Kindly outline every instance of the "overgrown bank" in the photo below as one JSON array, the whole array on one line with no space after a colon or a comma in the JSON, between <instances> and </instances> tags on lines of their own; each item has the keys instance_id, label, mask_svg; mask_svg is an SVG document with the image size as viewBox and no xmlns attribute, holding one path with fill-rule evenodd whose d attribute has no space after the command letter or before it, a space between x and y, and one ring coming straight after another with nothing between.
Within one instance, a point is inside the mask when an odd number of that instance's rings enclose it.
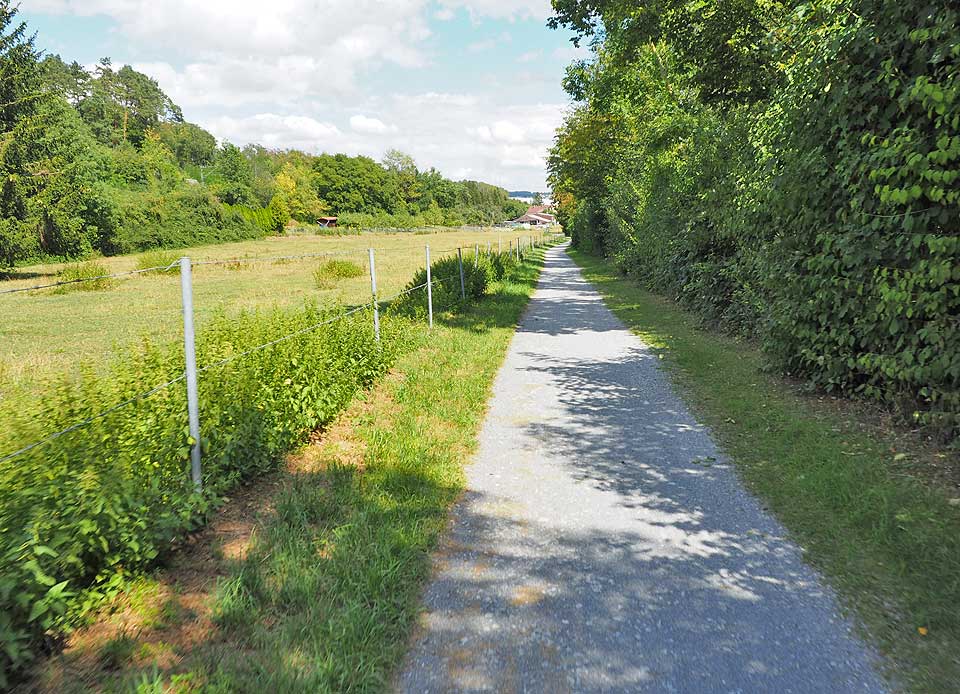
<instances>
[{"instance_id":1,"label":"overgrown bank","mask_svg":"<svg viewBox=\"0 0 960 694\"><path fill-rule=\"evenodd\" d=\"M186 473L190 448L182 381L183 359L180 348L146 346L117 360L109 372L55 382L38 402L1 415L7 426L0 437L3 452L15 451L64 429L65 434L0 463L0 588L2 661L5 674L28 663L48 639L56 639L129 578L148 567L184 533L203 520L208 509L236 483L275 468L284 453L334 418L354 396L378 379L399 357L425 340L424 320L413 297L424 292L414 279L405 298L381 317L381 343L375 342L368 309L340 318L310 307L295 311L225 316L200 333L197 348L200 367L201 437L204 449L204 495L194 493ZM506 254L495 259L467 256L464 265L468 304L481 298L491 282L513 271L514 259ZM460 293L437 290L437 310L463 309ZM434 282L458 283L447 258L434 264Z\"/></svg>"},{"instance_id":2,"label":"overgrown bank","mask_svg":"<svg viewBox=\"0 0 960 694\"><path fill-rule=\"evenodd\" d=\"M462 465L474 447L491 385L539 272L540 256L508 271L479 302L463 311L437 313L435 327L429 338L397 358L390 376L352 405L329 436L303 450L277 493L269 496L244 557L222 560L227 572L211 599L213 630L205 631L175 586L166 591L171 600L144 606L139 598L131 602L142 630L119 630L106 644L90 640L93 654L72 650L37 674L37 687L60 692L87 691L92 685L107 691L164 691L255 692L382 691L404 651L406 638L414 624L420 589L429 569L429 551L446 525L447 511L463 487ZM155 586L139 592L156 596L164 590ZM77 670L78 663L92 663L94 670Z\"/></svg>"},{"instance_id":3,"label":"overgrown bank","mask_svg":"<svg viewBox=\"0 0 960 694\"><path fill-rule=\"evenodd\" d=\"M760 352L736 340L699 329L697 316L678 308L673 302L648 292L597 257L574 251L573 256L616 314L662 356L701 420L708 424L754 493L765 501L806 550L806 558L824 570L885 651L892 656L912 691L942 694L954 691L960 676L960 612L960 492L957 476L948 471L958 463L956 454L926 448L915 439L875 424L867 426L850 407L803 396L765 369ZM920 482L934 465L946 469L946 478L929 485Z\"/></svg>"},{"instance_id":4,"label":"overgrown bank","mask_svg":"<svg viewBox=\"0 0 960 694\"><path fill-rule=\"evenodd\" d=\"M960 145L960 14L955 3L849 0L710 2L675 0L651 3L554 1L555 24L569 26L596 49L592 59L571 65L564 85L579 104L565 120L549 162L561 219L579 248L603 254L649 289L669 295L725 330L757 336L782 370L825 390L880 401L910 422L951 439L960 429Z\"/></svg>"}]
</instances>

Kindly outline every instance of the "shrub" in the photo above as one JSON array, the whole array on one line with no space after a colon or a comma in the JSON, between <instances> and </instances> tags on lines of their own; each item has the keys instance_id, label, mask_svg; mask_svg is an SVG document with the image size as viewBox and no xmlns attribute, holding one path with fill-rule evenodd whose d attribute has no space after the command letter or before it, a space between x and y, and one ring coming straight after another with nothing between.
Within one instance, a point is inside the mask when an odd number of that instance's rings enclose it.
<instances>
[{"instance_id":1,"label":"shrub","mask_svg":"<svg viewBox=\"0 0 960 694\"><path fill-rule=\"evenodd\" d=\"M183 382L184 361L180 345L157 346L145 341L138 349L127 350L99 373L90 368L79 378L53 381L37 401L15 410L0 403L0 419L9 425L0 431L0 453L16 450L87 419L87 423L0 465L0 634L0 689L7 685L6 675L29 663L45 638L61 636L132 576L153 564L184 532L201 524L212 505L236 483L275 468L285 452L333 419L359 390L369 387L413 341L422 324L411 330L409 322L397 316L381 316L381 343L375 341L368 311L323 324L338 313L310 306L294 311L253 312L215 318L198 334L199 391L204 493L194 491L189 474L191 447ZM486 258L478 265L464 263L469 299L481 297L494 270ZM328 260L328 271L338 276L356 276L358 265ZM457 272L455 256L434 264L438 277ZM449 307L460 302L458 273L455 293L445 289ZM151 388L172 381L146 398L137 398ZM249 351L280 339L269 348Z\"/></svg>"},{"instance_id":2,"label":"shrub","mask_svg":"<svg viewBox=\"0 0 960 694\"><path fill-rule=\"evenodd\" d=\"M495 254L491 257L481 254L478 264L472 252L463 256L464 286L467 301L478 300L486 291L491 281L502 278L504 273L515 261L506 259L507 254ZM458 256L454 254L431 262L432 295L435 310L443 310L450 309L462 302L460 285L459 262ZM427 302L426 291L411 291L395 301L391 306L392 311L404 313L426 308ZM411 290L426 283L426 268L417 271L404 290Z\"/></svg>"},{"instance_id":3,"label":"shrub","mask_svg":"<svg viewBox=\"0 0 960 694\"><path fill-rule=\"evenodd\" d=\"M364 268L357 264L347 260L337 259L331 259L321 263L314 273L314 277L316 285L319 289L327 289L333 286L337 280L353 278L361 276L365 274Z\"/></svg>"},{"instance_id":4,"label":"shrub","mask_svg":"<svg viewBox=\"0 0 960 694\"><path fill-rule=\"evenodd\" d=\"M180 382L0 465L0 611L0 664L22 666L43 634L58 634L122 582L123 576L149 565L183 532L197 525L212 501L240 480L274 468L284 451L333 418L359 389L367 387L388 367L404 340L401 324L384 320L382 345L375 344L368 315L361 313L235 360L201 375L199 386L205 493L196 495L188 481L189 446L184 389ZM4 412L4 421L11 423L0 436L0 451L13 450L113 407L157 385L178 378L184 367L180 348L145 346L113 364L104 377L89 371L80 380L53 382L40 402L28 412ZM216 320L197 337L198 362L203 366L237 355L250 348L314 326L333 314L307 307L291 313L252 313Z\"/></svg>"},{"instance_id":5,"label":"shrub","mask_svg":"<svg viewBox=\"0 0 960 694\"><path fill-rule=\"evenodd\" d=\"M58 282L70 282L54 289L55 293L64 293L72 291L95 291L108 289L115 284L115 280L104 276L111 274L109 269L101 263L96 261L87 261L87 262L67 264L58 275Z\"/></svg>"},{"instance_id":6,"label":"shrub","mask_svg":"<svg viewBox=\"0 0 960 694\"><path fill-rule=\"evenodd\" d=\"M180 255L171 251L157 250L144 253L137 257L136 269L140 270L144 270L152 268L165 268L154 272L158 274L179 274L179 263Z\"/></svg>"}]
</instances>

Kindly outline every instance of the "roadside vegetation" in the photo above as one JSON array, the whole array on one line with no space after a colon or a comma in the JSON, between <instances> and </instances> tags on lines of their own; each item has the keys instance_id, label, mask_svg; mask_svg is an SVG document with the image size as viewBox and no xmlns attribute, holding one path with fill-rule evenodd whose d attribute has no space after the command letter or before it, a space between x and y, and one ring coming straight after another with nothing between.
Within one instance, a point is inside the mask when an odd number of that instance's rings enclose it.
<instances>
[{"instance_id":1,"label":"roadside vegetation","mask_svg":"<svg viewBox=\"0 0 960 694\"><path fill-rule=\"evenodd\" d=\"M250 239L281 233L289 226L319 230L315 223L323 216L341 216L340 224L354 228L413 228L429 226L487 225L520 215L526 208L498 187L475 181L451 181L432 168L421 171L411 157L397 150L387 152L381 162L342 154L313 156L296 150L276 151L251 143L242 148L228 142L219 144L212 134L186 120L180 108L160 89L156 81L126 65L116 68L107 57L91 69L43 52L17 14L18 2L0 0L0 180L0 271L44 259L83 259L93 254L111 255Z\"/></svg>"},{"instance_id":2,"label":"roadside vegetation","mask_svg":"<svg viewBox=\"0 0 960 694\"><path fill-rule=\"evenodd\" d=\"M823 570L884 652L893 657L899 677L915 692L943 694L954 691L960 676L960 548L960 461L954 449L936 446L920 434L893 426L878 408L805 393L797 383L784 381L769 370L765 356L750 343L703 329L702 319L661 296L646 291L600 258L574 250L572 254L614 312L662 357L700 419L708 424L752 491L764 501L805 549L805 558Z\"/></svg>"},{"instance_id":3,"label":"roadside vegetation","mask_svg":"<svg viewBox=\"0 0 960 694\"><path fill-rule=\"evenodd\" d=\"M618 0L554 0L554 25L568 27L595 49L590 59L571 64L564 84L578 106L567 116L549 160L559 218L579 249L600 253L647 288L669 296L726 331L758 338L775 367L824 391L879 402L907 423L949 442L960 432L960 185L960 12L956 3L849 0L707 2L663 0L642 5Z\"/></svg>"},{"instance_id":4,"label":"roadside vegetation","mask_svg":"<svg viewBox=\"0 0 960 694\"><path fill-rule=\"evenodd\" d=\"M64 654L38 663L28 687L42 691L195 691L222 692L303 691L383 691L404 652L406 639L414 625L421 586L429 571L429 553L447 523L447 511L463 489L462 465L474 448L490 387L539 272L539 252L530 261L518 266L508 257L469 271L472 304L438 305L434 330L426 334L419 318L392 363L390 374L371 390L360 394L331 427L293 455L278 474L259 478L254 486L242 488L208 535L171 557L173 566L132 583L90 627L76 632ZM388 308L384 325L400 326L423 309L417 299ZM440 277L445 260L434 269Z\"/></svg>"}]
</instances>

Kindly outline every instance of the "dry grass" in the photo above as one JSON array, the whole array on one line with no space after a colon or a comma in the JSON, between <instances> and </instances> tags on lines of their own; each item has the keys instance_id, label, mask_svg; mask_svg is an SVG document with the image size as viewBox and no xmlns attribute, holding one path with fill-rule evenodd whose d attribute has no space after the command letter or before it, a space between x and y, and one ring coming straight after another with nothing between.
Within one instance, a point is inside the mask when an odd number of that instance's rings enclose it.
<instances>
[{"instance_id":1,"label":"dry grass","mask_svg":"<svg viewBox=\"0 0 960 694\"><path fill-rule=\"evenodd\" d=\"M504 230L445 231L428 234L385 233L344 236L287 236L227 244L202 246L175 252L196 261L239 259L236 263L195 267L194 272L195 317L199 327L219 311L231 312L261 308L300 306L305 302L358 304L370 300L367 248L376 248L378 289L382 297L397 294L424 263L424 245L430 244L433 260L455 251L458 246L472 249L476 244L508 247L516 238L537 232ZM35 391L45 377L74 371L86 363L94 363L144 337L159 341L180 340L181 328L179 276L175 274L156 274L127 277L100 291L59 293L49 290L0 295L0 314L3 318L0 345L0 399L13 396L17 390ZM330 252L363 267L363 276L339 278L318 290L314 274L322 259L266 261L262 258ZM65 265L44 265L19 269L16 278L0 282L0 290L54 283ZM150 253L99 259L99 263L111 274L137 269Z\"/></svg>"}]
</instances>

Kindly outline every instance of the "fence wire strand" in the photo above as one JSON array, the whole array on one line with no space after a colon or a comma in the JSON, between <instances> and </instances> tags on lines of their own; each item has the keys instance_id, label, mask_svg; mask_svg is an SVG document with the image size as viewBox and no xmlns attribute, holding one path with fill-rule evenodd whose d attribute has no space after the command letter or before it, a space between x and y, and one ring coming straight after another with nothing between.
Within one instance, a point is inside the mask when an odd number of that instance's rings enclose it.
<instances>
[{"instance_id":1,"label":"fence wire strand","mask_svg":"<svg viewBox=\"0 0 960 694\"><path fill-rule=\"evenodd\" d=\"M86 278L80 278L41 285L2 290L0 290L0 294L8 294L53 288L79 283L88 282L132 276L153 272L162 272L169 271L179 263L179 259L176 262L166 266L158 266L118 273L108 274Z\"/></svg>"}]
</instances>

